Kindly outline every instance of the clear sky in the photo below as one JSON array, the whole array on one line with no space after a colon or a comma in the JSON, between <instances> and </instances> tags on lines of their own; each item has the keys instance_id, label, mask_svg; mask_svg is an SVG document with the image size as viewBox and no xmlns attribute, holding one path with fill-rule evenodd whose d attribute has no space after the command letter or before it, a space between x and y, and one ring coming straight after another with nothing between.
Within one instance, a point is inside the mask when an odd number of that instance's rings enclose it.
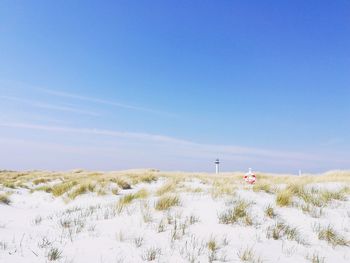
<instances>
[{"instance_id":1,"label":"clear sky","mask_svg":"<svg viewBox=\"0 0 350 263\"><path fill-rule=\"evenodd\" d=\"M323 1L180 1L85 1L28 1L2 0L0 4L0 169L54 169L63 170L77 168L108 170L135 168L158 168L164 170L213 171L215 158L221 158L223 171L254 169L264 171L297 173L299 169L306 172L319 172L331 169L350 169L350 0Z\"/></svg>"}]
</instances>

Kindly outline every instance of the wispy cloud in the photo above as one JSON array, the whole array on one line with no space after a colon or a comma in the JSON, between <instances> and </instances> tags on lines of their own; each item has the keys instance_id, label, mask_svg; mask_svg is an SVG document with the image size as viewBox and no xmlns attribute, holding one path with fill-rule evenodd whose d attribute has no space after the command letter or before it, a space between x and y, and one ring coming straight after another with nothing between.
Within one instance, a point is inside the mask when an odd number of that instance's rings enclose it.
<instances>
[{"instance_id":1,"label":"wispy cloud","mask_svg":"<svg viewBox=\"0 0 350 263\"><path fill-rule=\"evenodd\" d=\"M41 125L22 123L0 123L0 126L4 127L17 128L39 130L50 131L55 132L72 133L87 134L91 134L117 137L133 139L150 140L148 141L164 142L182 144L187 144L190 142L162 135L155 135L144 133L125 132L119 131L98 129L84 128L78 128L62 126L57 126Z\"/></svg>"},{"instance_id":2,"label":"wispy cloud","mask_svg":"<svg viewBox=\"0 0 350 263\"><path fill-rule=\"evenodd\" d=\"M56 105L44 103L36 101L24 99L19 97L9 96L0 96L0 99L16 102L18 102L29 105L35 107L52 110L69 112L74 113L87 115L94 116L100 116L97 113L76 108L67 106Z\"/></svg>"},{"instance_id":3,"label":"wispy cloud","mask_svg":"<svg viewBox=\"0 0 350 263\"><path fill-rule=\"evenodd\" d=\"M179 116L177 114L160 110L157 110L150 108L133 105L129 103L123 103L94 97L82 95L64 91L55 90L48 88L40 87L19 81L13 81L0 79L0 83L4 86L1 88L7 87L9 91L13 88L22 89L26 88L57 97L70 99L83 101L87 102L116 107L153 114L170 117L175 118Z\"/></svg>"},{"instance_id":4,"label":"wispy cloud","mask_svg":"<svg viewBox=\"0 0 350 263\"><path fill-rule=\"evenodd\" d=\"M116 102L103 99L90 97L77 94L47 89L40 88L39 90L48 94L55 96L68 98L73 99L100 104L102 104L126 109L139 111L168 116L170 117L174 117L177 115L163 111L160 111L148 108L136 106L133 105Z\"/></svg>"},{"instance_id":5,"label":"wispy cloud","mask_svg":"<svg viewBox=\"0 0 350 263\"><path fill-rule=\"evenodd\" d=\"M111 130L98 129L69 127L63 126L56 126L40 125L24 123L0 123L0 126L4 127L22 129L28 129L64 133L85 134L106 136L110 136L135 140L140 140L152 143L168 144L170 147L182 147L183 153L186 155L191 153L210 155L217 155L224 156L227 158L249 158L260 159L258 158L281 160L315 161L319 161L323 159L317 156L294 152L289 152L270 150L252 148L246 147L227 145L203 144L186 140L184 140L169 136L159 135L144 133L126 132Z\"/></svg>"}]
</instances>

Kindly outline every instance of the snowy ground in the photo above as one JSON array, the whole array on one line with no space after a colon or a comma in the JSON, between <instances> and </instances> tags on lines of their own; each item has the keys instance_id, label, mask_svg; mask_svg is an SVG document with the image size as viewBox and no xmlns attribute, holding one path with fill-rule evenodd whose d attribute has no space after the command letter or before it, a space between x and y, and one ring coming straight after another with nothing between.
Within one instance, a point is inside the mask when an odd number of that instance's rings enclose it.
<instances>
[{"instance_id":1,"label":"snowy ground","mask_svg":"<svg viewBox=\"0 0 350 263\"><path fill-rule=\"evenodd\" d=\"M169 178L160 178L156 181L149 183L138 183L128 190L120 190L118 194L109 193L105 195L90 192L83 194L68 202L64 197L56 197L43 191L33 191L22 187L11 189L0 185L0 193L10 192L10 204L0 203L0 262L75 262L79 263L136 262L152 261L159 262L289 262L350 262L350 243L343 245L335 245L319 238L319 229L331 226L347 243L350 239L350 199L348 195L345 200L333 200L326 207L314 208L311 213L307 213L297 206L280 207L276 205L276 194L262 191L255 191L243 182L237 185L232 193L214 195L212 189L214 185L196 178L187 178L177 184L177 188L164 195L177 195L181 203L166 210L156 210L155 205L160 196L156 194L157 190L168 182ZM236 221L225 225L220 219L224 214L242 202L246 205L245 214ZM141 188L150 192L148 197L135 199L123 207L118 206L118 201L125 195L138 192ZM336 191L344 187L346 183L319 183L312 186ZM276 215L267 216L265 209L270 206ZM275 226L279 223L288 226L289 232Z\"/></svg>"}]
</instances>

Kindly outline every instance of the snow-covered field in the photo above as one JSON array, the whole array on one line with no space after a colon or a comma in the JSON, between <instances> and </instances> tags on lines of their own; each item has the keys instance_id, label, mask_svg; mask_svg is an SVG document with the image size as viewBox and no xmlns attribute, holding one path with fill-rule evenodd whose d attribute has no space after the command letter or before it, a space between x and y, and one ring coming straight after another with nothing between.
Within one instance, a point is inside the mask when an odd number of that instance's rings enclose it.
<instances>
[{"instance_id":1,"label":"snow-covered field","mask_svg":"<svg viewBox=\"0 0 350 263\"><path fill-rule=\"evenodd\" d=\"M69 173L38 172L22 173L2 171L0 175L0 262L75 262L79 263L136 262L152 261L157 262L335 262L350 262L350 200L349 181L350 173L343 173L339 176L327 175L299 177L258 175L256 186L247 185L242 179L242 174L226 174L218 176L206 174L187 174L165 173L155 171L106 173L92 173L77 171Z\"/></svg>"}]
</instances>

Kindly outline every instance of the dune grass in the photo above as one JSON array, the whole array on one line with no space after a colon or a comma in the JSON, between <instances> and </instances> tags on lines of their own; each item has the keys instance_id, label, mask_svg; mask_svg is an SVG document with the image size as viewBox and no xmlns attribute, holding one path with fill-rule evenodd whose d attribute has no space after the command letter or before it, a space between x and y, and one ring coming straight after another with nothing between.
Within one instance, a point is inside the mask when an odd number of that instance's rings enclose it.
<instances>
[{"instance_id":1,"label":"dune grass","mask_svg":"<svg viewBox=\"0 0 350 263\"><path fill-rule=\"evenodd\" d=\"M160 196L164 195L165 194L170 192L174 192L176 188L177 184L178 183L174 180L169 180L169 181L159 188L156 192L157 195Z\"/></svg>"},{"instance_id":2,"label":"dune grass","mask_svg":"<svg viewBox=\"0 0 350 263\"><path fill-rule=\"evenodd\" d=\"M270 186L272 185L267 182L263 182L259 183L259 182L253 185L253 191L256 192L262 191L267 193L272 194L276 191L274 187L272 187Z\"/></svg>"},{"instance_id":3,"label":"dune grass","mask_svg":"<svg viewBox=\"0 0 350 263\"><path fill-rule=\"evenodd\" d=\"M343 189L336 191L323 190L319 191L319 195L320 199L324 201L326 203L328 203L334 200L344 201L346 200L346 196L347 188L343 188Z\"/></svg>"},{"instance_id":4,"label":"dune grass","mask_svg":"<svg viewBox=\"0 0 350 263\"><path fill-rule=\"evenodd\" d=\"M8 195L6 194L0 194L0 204L3 204L8 205L12 202L11 201Z\"/></svg>"},{"instance_id":5,"label":"dune grass","mask_svg":"<svg viewBox=\"0 0 350 263\"><path fill-rule=\"evenodd\" d=\"M237 254L237 255L242 262L255 263L262 263L263 261L260 257L256 256L256 252L252 249L254 248L246 248L244 249L240 249Z\"/></svg>"},{"instance_id":6,"label":"dune grass","mask_svg":"<svg viewBox=\"0 0 350 263\"><path fill-rule=\"evenodd\" d=\"M314 252L313 254L308 254L305 258L312 263L325 263L325 257L321 257L318 253Z\"/></svg>"},{"instance_id":7,"label":"dune grass","mask_svg":"<svg viewBox=\"0 0 350 263\"><path fill-rule=\"evenodd\" d=\"M120 191L119 192L119 188L115 187L111 189L111 193L114 195L118 195Z\"/></svg>"},{"instance_id":8,"label":"dune grass","mask_svg":"<svg viewBox=\"0 0 350 263\"><path fill-rule=\"evenodd\" d=\"M250 208L250 203L244 200L238 200L234 206L234 207L229 209L225 211L219 215L219 222L222 224L234 224L240 222L244 223L246 225L252 225L252 219L248 210L249 206Z\"/></svg>"},{"instance_id":9,"label":"dune grass","mask_svg":"<svg viewBox=\"0 0 350 263\"><path fill-rule=\"evenodd\" d=\"M133 193L127 194L120 198L119 202L119 205L125 205L123 206L130 204L133 200L138 199L143 199L148 197L149 196L149 192L145 189L142 189L135 193Z\"/></svg>"},{"instance_id":10,"label":"dune grass","mask_svg":"<svg viewBox=\"0 0 350 263\"><path fill-rule=\"evenodd\" d=\"M288 189L284 190L282 190L277 193L276 198L276 203L277 205L282 207L291 205L292 202L293 192L292 192Z\"/></svg>"},{"instance_id":11,"label":"dune grass","mask_svg":"<svg viewBox=\"0 0 350 263\"><path fill-rule=\"evenodd\" d=\"M44 191L48 193L51 193L52 191L52 187L48 185L44 185L42 186L41 186L31 189L31 192L38 191Z\"/></svg>"},{"instance_id":12,"label":"dune grass","mask_svg":"<svg viewBox=\"0 0 350 263\"><path fill-rule=\"evenodd\" d=\"M217 253L220 248L219 244L218 243L215 239L216 238L211 237L209 241L206 243L209 254L208 252L208 259L209 263L211 263L218 260L218 258Z\"/></svg>"},{"instance_id":13,"label":"dune grass","mask_svg":"<svg viewBox=\"0 0 350 263\"><path fill-rule=\"evenodd\" d=\"M3 186L8 188L15 189L16 188L16 184L13 182L5 182L4 181Z\"/></svg>"},{"instance_id":14,"label":"dune grass","mask_svg":"<svg viewBox=\"0 0 350 263\"><path fill-rule=\"evenodd\" d=\"M68 181L70 182L65 182L57 184L52 187L52 194L56 197L61 196L66 193L70 190L76 185L79 184L75 181Z\"/></svg>"},{"instance_id":15,"label":"dune grass","mask_svg":"<svg viewBox=\"0 0 350 263\"><path fill-rule=\"evenodd\" d=\"M39 178L34 180L33 179L33 184L36 185L49 182L52 180L49 178Z\"/></svg>"},{"instance_id":16,"label":"dune grass","mask_svg":"<svg viewBox=\"0 0 350 263\"><path fill-rule=\"evenodd\" d=\"M91 183L84 183L80 184L75 187L68 193L68 197L72 200L73 200L78 196L88 192L94 192L95 188L96 190L96 185Z\"/></svg>"},{"instance_id":17,"label":"dune grass","mask_svg":"<svg viewBox=\"0 0 350 263\"><path fill-rule=\"evenodd\" d=\"M155 209L158 210L166 210L174 206L176 206L180 205L180 201L179 197L175 195L175 196L170 195L168 196L163 196L159 198L155 205Z\"/></svg>"},{"instance_id":18,"label":"dune grass","mask_svg":"<svg viewBox=\"0 0 350 263\"><path fill-rule=\"evenodd\" d=\"M62 251L57 248L50 248L50 249L47 253L47 257L48 261L57 261L62 258Z\"/></svg>"},{"instance_id":19,"label":"dune grass","mask_svg":"<svg viewBox=\"0 0 350 263\"><path fill-rule=\"evenodd\" d=\"M136 199L144 199L148 197L150 195L147 189L143 188L144 189L141 189L137 192L135 193Z\"/></svg>"},{"instance_id":20,"label":"dune grass","mask_svg":"<svg viewBox=\"0 0 350 263\"><path fill-rule=\"evenodd\" d=\"M112 182L116 183L121 189L126 190L131 189L131 185L128 182L121 178L112 178L111 181Z\"/></svg>"},{"instance_id":21,"label":"dune grass","mask_svg":"<svg viewBox=\"0 0 350 263\"><path fill-rule=\"evenodd\" d=\"M160 177L182 181L189 177L195 178L199 180L204 184L208 184L218 182L222 185L233 185L242 183L242 178L244 173L240 172L228 173L224 173L217 175L206 173L165 172L160 172L157 170L149 169L147 170L136 170L112 172L95 172L80 170L76 170L64 172L36 171L27 171L23 172L2 170L0 172L0 185L11 188L21 187L26 183L31 182L35 185L37 183L43 183L55 180L60 180L64 182L84 179L101 182L102 181L109 183L115 181L119 182L121 188L128 189L128 185L135 184L142 182L149 183L156 181ZM350 183L350 171L332 171L318 175L309 175L297 176L262 173L257 172L257 183L253 190L270 191L274 191L273 187L269 190L267 185L295 184L306 185L312 183L335 182Z\"/></svg>"},{"instance_id":22,"label":"dune grass","mask_svg":"<svg viewBox=\"0 0 350 263\"><path fill-rule=\"evenodd\" d=\"M301 234L297 228L289 226L287 223L283 222L277 222L272 226L270 226L267 230L266 234L267 238L271 238L275 240L279 240L285 238L289 240L293 240L299 243L300 244L306 244L306 243L302 238Z\"/></svg>"},{"instance_id":23,"label":"dune grass","mask_svg":"<svg viewBox=\"0 0 350 263\"><path fill-rule=\"evenodd\" d=\"M136 196L133 194L128 194L124 195L119 201L119 204L124 205L130 204L135 198L136 200Z\"/></svg>"},{"instance_id":24,"label":"dune grass","mask_svg":"<svg viewBox=\"0 0 350 263\"><path fill-rule=\"evenodd\" d=\"M228 178L223 178L225 179L216 179L214 180L212 185L211 194L214 199L217 198L225 196L234 196L236 188L237 188L232 180Z\"/></svg>"},{"instance_id":25,"label":"dune grass","mask_svg":"<svg viewBox=\"0 0 350 263\"><path fill-rule=\"evenodd\" d=\"M332 191L325 189L320 189L312 188L307 189L305 185L299 182L300 183L293 183L288 185L283 189L278 191L276 198L276 204L280 206L288 206L292 205L292 201L293 197L295 197L302 201L307 205L311 205L317 207L324 207L328 205L332 201L337 200L342 201L346 200L347 191L347 187L337 190Z\"/></svg>"},{"instance_id":26,"label":"dune grass","mask_svg":"<svg viewBox=\"0 0 350 263\"><path fill-rule=\"evenodd\" d=\"M264 212L267 217L271 218L275 218L277 215L274 209L270 204L269 206L267 206Z\"/></svg>"},{"instance_id":27,"label":"dune grass","mask_svg":"<svg viewBox=\"0 0 350 263\"><path fill-rule=\"evenodd\" d=\"M147 173L142 175L138 177L137 178L136 184L137 183L143 182L147 183L150 183L156 181L157 181L158 178L152 173Z\"/></svg>"},{"instance_id":28,"label":"dune grass","mask_svg":"<svg viewBox=\"0 0 350 263\"><path fill-rule=\"evenodd\" d=\"M318 231L318 237L320 240L324 240L334 247L339 246L348 246L350 245L350 241L346 239L346 238L335 231L333 227L329 225L329 226L321 228Z\"/></svg>"}]
</instances>

